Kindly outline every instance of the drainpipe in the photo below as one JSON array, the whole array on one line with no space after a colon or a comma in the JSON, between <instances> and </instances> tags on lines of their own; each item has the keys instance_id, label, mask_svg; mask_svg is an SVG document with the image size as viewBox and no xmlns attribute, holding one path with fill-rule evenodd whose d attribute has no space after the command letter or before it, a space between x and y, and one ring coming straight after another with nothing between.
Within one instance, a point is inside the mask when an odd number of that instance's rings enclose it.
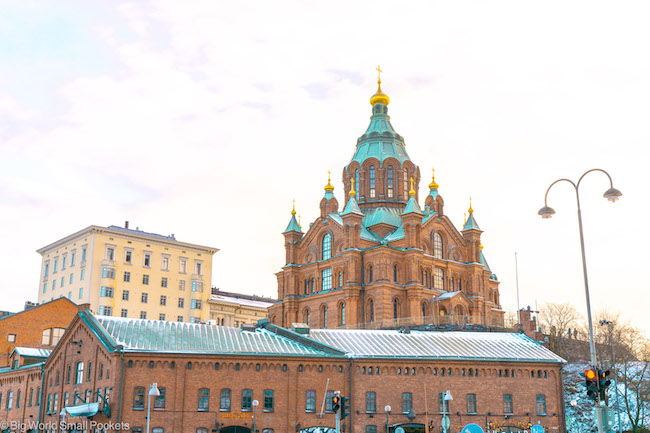
<instances>
[{"instance_id":1,"label":"drainpipe","mask_svg":"<svg viewBox=\"0 0 650 433\"><path fill-rule=\"evenodd\" d=\"M39 367L42 375L40 391L40 395L37 396L38 401L40 401L39 406L38 425L37 429L40 429L41 420L42 418L43 406L44 398L43 400L44 391L45 373L43 369L44 362Z\"/></svg>"},{"instance_id":2,"label":"drainpipe","mask_svg":"<svg viewBox=\"0 0 650 433\"><path fill-rule=\"evenodd\" d=\"M365 329L366 320L365 319L365 287L364 283L365 279L364 256L363 252L361 252L361 283L362 313L362 322L363 328L361 329ZM374 309L374 304L373 307Z\"/></svg>"},{"instance_id":3,"label":"drainpipe","mask_svg":"<svg viewBox=\"0 0 650 433\"><path fill-rule=\"evenodd\" d=\"M118 425L121 424L122 404L123 394L124 372L124 365L123 350L122 352L123 346L118 346L117 349L119 351L121 360L121 368L120 385L120 389L118 405L118 414L117 421Z\"/></svg>"},{"instance_id":4,"label":"drainpipe","mask_svg":"<svg viewBox=\"0 0 650 433\"><path fill-rule=\"evenodd\" d=\"M567 432L566 423L566 416L565 399L564 395L563 376L563 371L561 366L559 372L559 391L561 398L561 409L560 413L562 417L561 427L563 432Z\"/></svg>"},{"instance_id":5,"label":"drainpipe","mask_svg":"<svg viewBox=\"0 0 650 433\"><path fill-rule=\"evenodd\" d=\"M351 400L353 395L352 376L353 378L353 359L350 359L349 374L349 393L350 409L348 414L349 418L349 428L348 433L352 433L352 425L353 427L352 417L353 417Z\"/></svg>"}]
</instances>

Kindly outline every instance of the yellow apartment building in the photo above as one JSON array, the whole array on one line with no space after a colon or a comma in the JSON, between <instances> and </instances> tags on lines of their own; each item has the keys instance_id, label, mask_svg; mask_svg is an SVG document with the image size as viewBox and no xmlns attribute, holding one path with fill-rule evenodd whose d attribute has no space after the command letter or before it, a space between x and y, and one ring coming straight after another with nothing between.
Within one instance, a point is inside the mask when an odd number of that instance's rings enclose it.
<instances>
[{"instance_id":1,"label":"yellow apartment building","mask_svg":"<svg viewBox=\"0 0 650 433\"><path fill-rule=\"evenodd\" d=\"M39 304L60 297L66 297L78 304L90 303L90 309L100 315L161 320L190 322L207 321L209 317L208 302L211 292L212 257L219 249L177 241L173 234L168 236L129 229L127 221L124 227L115 226L103 227L93 225L37 250L42 259L38 298Z\"/></svg>"}]
</instances>

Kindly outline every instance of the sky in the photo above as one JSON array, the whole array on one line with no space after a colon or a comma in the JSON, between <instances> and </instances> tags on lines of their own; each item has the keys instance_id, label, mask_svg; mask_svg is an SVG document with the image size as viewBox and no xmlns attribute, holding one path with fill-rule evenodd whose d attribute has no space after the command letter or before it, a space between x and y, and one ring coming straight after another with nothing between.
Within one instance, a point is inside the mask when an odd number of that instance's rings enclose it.
<instances>
[{"instance_id":1,"label":"sky","mask_svg":"<svg viewBox=\"0 0 650 433\"><path fill-rule=\"evenodd\" d=\"M0 310L19 311L26 300L36 301L41 261L37 249L88 226L129 225L150 232L175 235L177 240L220 248L214 256L213 286L229 291L277 297L276 274L285 263L283 232L288 224L293 198L304 228L317 217L329 170L339 203L343 203L341 175L372 115L369 98L376 90L376 66L382 65L382 90L390 96L390 119L422 173L420 197L424 199L433 167L448 217L460 228L471 197L475 217L482 230L483 251L500 284L501 301L505 310L517 310L515 256L517 252L520 305L534 307L544 302L571 303L585 312L585 295L574 189L564 181L552 187L548 203L558 213L548 221L538 217L547 187L558 178L577 180L590 168L607 170L623 197L613 205L601 196L610 186L604 173L590 173L579 186L592 310L607 308L650 331L642 229L650 212L645 173L650 159L650 55L649 3L644 1L472 1L354 2L248 1L62 1L2 0L0 24Z\"/></svg>"}]
</instances>

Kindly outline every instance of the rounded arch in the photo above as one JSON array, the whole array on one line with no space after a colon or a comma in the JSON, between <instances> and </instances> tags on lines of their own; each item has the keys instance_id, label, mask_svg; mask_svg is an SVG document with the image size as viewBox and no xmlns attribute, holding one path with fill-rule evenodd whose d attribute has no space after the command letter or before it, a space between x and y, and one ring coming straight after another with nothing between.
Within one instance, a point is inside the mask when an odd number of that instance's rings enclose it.
<instances>
[{"instance_id":1,"label":"rounded arch","mask_svg":"<svg viewBox=\"0 0 650 433\"><path fill-rule=\"evenodd\" d=\"M332 243L333 237L331 231L325 231L325 233L320 235L320 242L321 260L327 260L331 258L332 254Z\"/></svg>"}]
</instances>

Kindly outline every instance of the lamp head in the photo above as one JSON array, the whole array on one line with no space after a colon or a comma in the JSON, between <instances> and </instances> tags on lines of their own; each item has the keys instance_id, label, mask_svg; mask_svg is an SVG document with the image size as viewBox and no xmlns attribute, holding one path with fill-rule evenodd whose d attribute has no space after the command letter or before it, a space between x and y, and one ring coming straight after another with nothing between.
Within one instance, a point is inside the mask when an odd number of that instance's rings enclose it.
<instances>
[{"instance_id":1,"label":"lamp head","mask_svg":"<svg viewBox=\"0 0 650 433\"><path fill-rule=\"evenodd\" d=\"M617 189L612 187L605 192L603 196L609 200L610 202L614 202L618 200L622 195L622 193Z\"/></svg>"},{"instance_id":2,"label":"lamp head","mask_svg":"<svg viewBox=\"0 0 650 433\"><path fill-rule=\"evenodd\" d=\"M449 401L453 400L452 396L451 395L449 390L447 390L444 396L444 400Z\"/></svg>"},{"instance_id":3,"label":"lamp head","mask_svg":"<svg viewBox=\"0 0 650 433\"><path fill-rule=\"evenodd\" d=\"M153 382L150 386L149 396L161 396L160 391L157 386L157 383Z\"/></svg>"},{"instance_id":4,"label":"lamp head","mask_svg":"<svg viewBox=\"0 0 650 433\"><path fill-rule=\"evenodd\" d=\"M545 205L545 206L541 208L538 212L538 216L539 214L543 219L551 218L554 213L555 215L555 210L550 207Z\"/></svg>"},{"instance_id":5,"label":"lamp head","mask_svg":"<svg viewBox=\"0 0 650 433\"><path fill-rule=\"evenodd\" d=\"M257 400L253 400L252 402L252 406L255 407L257 407L259 405L259 401Z\"/></svg>"},{"instance_id":6,"label":"lamp head","mask_svg":"<svg viewBox=\"0 0 650 433\"><path fill-rule=\"evenodd\" d=\"M385 409L385 412L390 413L392 408L391 407L390 405L386 405L384 409Z\"/></svg>"}]
</instances>

